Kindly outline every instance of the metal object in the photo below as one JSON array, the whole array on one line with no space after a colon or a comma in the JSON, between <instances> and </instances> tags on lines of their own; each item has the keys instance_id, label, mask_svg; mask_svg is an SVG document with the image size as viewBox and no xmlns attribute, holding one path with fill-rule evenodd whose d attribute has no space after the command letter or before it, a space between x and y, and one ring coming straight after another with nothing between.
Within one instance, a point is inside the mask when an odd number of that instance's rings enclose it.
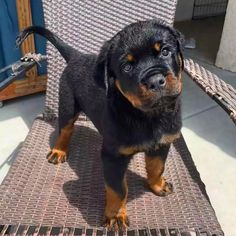
<instances>
[{"instance_id":1,"label":"metal object","mask_svg":"<svg viewBox=\"0 0 236 236\"><path fill-rule=\"evenodd\" d=\"M22 78L28 70L34 66L36 64L40 66L40 62L46 60L47 58L47 56L39 54L31 53L29 53L27 54L19 60L12 64L7 66L6 67L1 69L0 72L1 73L5 72L10 71L11 75L0 83L0 91L7 87L8 85L17 79Z\"/></svg>"}]
</instances>

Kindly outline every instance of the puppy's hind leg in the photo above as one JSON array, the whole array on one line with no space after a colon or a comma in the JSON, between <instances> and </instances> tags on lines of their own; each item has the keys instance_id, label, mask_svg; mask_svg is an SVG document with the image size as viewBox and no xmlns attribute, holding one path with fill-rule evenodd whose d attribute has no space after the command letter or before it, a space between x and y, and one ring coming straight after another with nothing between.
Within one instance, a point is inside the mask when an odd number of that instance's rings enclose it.
<instances>
[{"instance_id":1,"label":"puppy's hind leg","mask_svg":"<svg viewBox=\"0 0 236 236\"><path fill-rule=\"evenodd\" d=\"M68 156L68 152L69 144L73 131L74 126L74 122L77 120L79 113L80 110L78 105L76 104L74 96L71 90L68 85L65 82L61 87L59 97L59 135L57 138L54 146L47 156L48 162L55 164L57 164L65 162Z\"/></svg>"}]
</instances>

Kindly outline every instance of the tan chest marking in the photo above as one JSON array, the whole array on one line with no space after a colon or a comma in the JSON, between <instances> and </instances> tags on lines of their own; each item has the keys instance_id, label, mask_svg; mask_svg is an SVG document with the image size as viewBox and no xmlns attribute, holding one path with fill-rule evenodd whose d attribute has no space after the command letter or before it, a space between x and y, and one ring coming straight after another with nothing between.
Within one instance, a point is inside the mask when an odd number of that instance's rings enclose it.
<instances>
[{"instance_id":1,"label":"tan chest marking","mask_svg":"<svg viewBox=\"0 0 236 236\"><path fill-rule=\"evenodd\" d=\"M166 134L162 135L162 136L159 142L161 144L170 144L174 142L174 141L180 137L180 133L175 133L177 134Z\"/></svg>"},{"instance_id":2,"label":"tan chest marking","mask_svg":"<svg viewBox=\"0 0 236 236\"><path fill-rule=\"evenodd\" d=\"M122 155L128 156L133 155L138 152L139 152L140 148L137 146L121 146L119 149L119 153Z\"/></svg>"},{"instance_id":3,"label":"tan chest marking","mask_svg":"<svg viewBox=\"0 0 236 236\"><path fill-rule=\"evenodd\" d=\"M152 142L140 145L126 146L121 146L118 150L118 152L122 155L128 156L133 155L139 152L144 152L150 150L153 146L154 143L150 143ZM155 149L158 149L160 144L170 144L174 142L174 141L180 137L180 133L176 133L178 134L166 134L162 135L161 139L159 141L155 147Z\"/></svg>"},{"instance_id":4,"label":"tan chest marking","mask_svg":"<svg viewBox=\"0 0 236 236\"><path fill-rule=\"evenodd\" d=\"M139 144L141 145L126 146L122 146L119 148L119 152L120 154L130 156L128 155L133 155L139 152L144 152L148 150L152 147L153 143L149 142L151 143L146 142L148 143Z\"/></svg>"}]
</instances>

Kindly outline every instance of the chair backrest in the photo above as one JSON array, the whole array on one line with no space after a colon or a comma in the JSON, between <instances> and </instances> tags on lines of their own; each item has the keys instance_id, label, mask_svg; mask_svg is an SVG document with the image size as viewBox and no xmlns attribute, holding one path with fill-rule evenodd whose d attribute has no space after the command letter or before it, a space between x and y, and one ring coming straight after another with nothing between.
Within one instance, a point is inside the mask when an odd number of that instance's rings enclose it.
<instances>
[{"instance_id":1,"label":"chair backrest","mask_svg":"<svg viewBox=\"0 0 236 236\"><path fill-rule=\"evenodd\" d=\"M174 20L177 0L43 0L44 14L46 27L54 32L66 42L81 51L86 53L97 52L103 43L110 38L117 32L125 26L138 20L143 20L157 18L164 20L170 25L172 25ZM57 116L58 110L58 96L59 78L65 65L64 61L55 48L51 44L47 44L47 54L49 55L48 66L48 78L45 113L46 117L51 118Z\"/></svg>"}]
</instances>

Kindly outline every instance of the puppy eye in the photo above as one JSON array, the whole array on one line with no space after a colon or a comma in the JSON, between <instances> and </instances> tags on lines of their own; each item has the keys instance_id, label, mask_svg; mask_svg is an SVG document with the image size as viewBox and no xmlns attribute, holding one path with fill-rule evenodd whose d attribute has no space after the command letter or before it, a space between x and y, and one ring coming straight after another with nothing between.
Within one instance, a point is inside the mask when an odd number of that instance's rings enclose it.
<instances>
[{"instance_id":1,"label":"puppy eye","mask_svg":"<svg viewBox=\"0 0 236 236\"><path fill-rule=\"evenodd\" d=\"M132 65L129 63L124 63L122 66L123 71L126 72L130 72L132 69Z\"/></svg>"},{"instance_id":2,"label":"puppy eye","mask_svg":"<svg viewBox=\"0 0 236 236\"><path fill-rule=\"evenodd\" d=\"M170 56L171 53L169 49L167 48L163 48L161 52L162 57L166 57L165 58Z\"/></svg>"}]
</instances>

